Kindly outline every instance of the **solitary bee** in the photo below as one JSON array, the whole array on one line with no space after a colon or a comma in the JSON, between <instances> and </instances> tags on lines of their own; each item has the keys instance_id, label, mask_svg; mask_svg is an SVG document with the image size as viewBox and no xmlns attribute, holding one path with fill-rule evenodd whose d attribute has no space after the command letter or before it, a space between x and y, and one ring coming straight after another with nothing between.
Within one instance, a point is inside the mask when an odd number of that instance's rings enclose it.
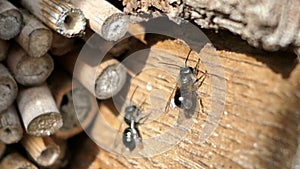
<instances>
[{"instance_id":1,"label":"solitary bee","mask_svg":"<svg viewBox=\"0 0 300 169\"><path fill-rule=\"evenodd\" d=\"M173 91L169 100L167 103L165 110L167 113L170 103L171 100L174 100L174 104L182 110L185 117L186 118L191 118L194 114L197 108L198 99L199 97L197 93L198 88L202 85L207 75L207 71L204 72L198 69L198 67L200 63L200 59L198 60L196 65L194 68L187 65L187 62L190 54L192 50L190 49L185 61L185 65L182 67L175 65L167 63L163 63L165 64L175 66L180 68L179 75L176 86ZM198 78L197 78L199 73L200 72L203 74ZM202 102L200 98L200 103L202 107ZM173 96L174 95L174 98L172 98ZM200 82L199 84L197 83Z\"/></svg>"},{"instance_id":2,"label":"solitary bee","mask_svg":"<svg viewBox=\"0 0 300 169\"><path fill-rule=\"evenodd\" d=\"M137 106L133 104L131 104L125 108L124 113L125 113L123 118L124 122L130 127L125 128L124 132L123 130L122 140L123 144L126 148L127 150L132 151L137 147L141 148L143 147L142 142L142 138L138 128L139 125L143 123L143 121L147 119L147 117L151 114L149 114L145 116L142 112L142 107L145 102L144 100L140 106ZM130 103L131 101L133 96L137 88L138 87L136 87L130 99Z\"/></svg>"}]
</instances>

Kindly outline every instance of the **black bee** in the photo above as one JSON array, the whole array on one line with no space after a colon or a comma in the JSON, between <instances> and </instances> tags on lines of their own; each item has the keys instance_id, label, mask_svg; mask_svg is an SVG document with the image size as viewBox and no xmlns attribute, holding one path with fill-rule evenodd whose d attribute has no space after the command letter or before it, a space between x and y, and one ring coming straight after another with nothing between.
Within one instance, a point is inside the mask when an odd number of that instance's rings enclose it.
<instances>
[{"instance_id":1,"label":"black bee","mask_svg":"<svg viewBox=\"0 0 300 169\"><path fill-rule=\"evenodd\" d=\"M123 132L122 139L123 145L128 149L126 150L132 151L138 146L143 147L142 142L142 138L138 128L138 125L143 123L143 122L150 114L143 116L142 111L142 107L145 102L144 100L140 106L137 106L132 104L126 107L124 111L125 112L124 117L124 122L130 127L127 127ZM138 87L136 87L130 99L130 101L132 100L132 96L133 96L137 88Z\"/></svg>"},{"instance_id":2,"label":"black bee","mask_svg":"<svg viewBox=\"0 0 300 169\"><path fill-rule=\"evenodd\" d=\"M141 112L139 108L138 109L135 105L131 105L125 108L125 113L124 120L127 125L129 125L129 127L128 127L124 130L122 140L124 145L128 150L133 151L136 147L137 145L142 144L142 139L140 133L138 129L139 120L138 117L140 116Z\"/></svg>"},{"instance_id":3,"label":"black bee","mask_svg":"<svg viewBox=\"0 0 300 169\"><path fill-rule=\"evenodd\" d=\"M185 62L185 66L181 67L177 65L166 63L165 64L179 67L180 68L178 81L172 93L166 106L166 112L169 107L170 102L172 99L173 93L175 92L174 98L174 102L177 107L181 108L186 119L187 118L191 118L194 114L197 108L198 98L197 90L202 84L206 77L207 73L206 71L204 72L198 69L199 63L200 63L200 59L198 60L196 65L194 68L187 65L187 62L190 54L192 50L190 50L187 57L186 58ZM198 79L197 77L199 72L203 73L202 74ZM202 105L201 98L200 100L200 104ZM196 84L199 82L200 80L200 84Z\"/></svg>"}]
</instances>

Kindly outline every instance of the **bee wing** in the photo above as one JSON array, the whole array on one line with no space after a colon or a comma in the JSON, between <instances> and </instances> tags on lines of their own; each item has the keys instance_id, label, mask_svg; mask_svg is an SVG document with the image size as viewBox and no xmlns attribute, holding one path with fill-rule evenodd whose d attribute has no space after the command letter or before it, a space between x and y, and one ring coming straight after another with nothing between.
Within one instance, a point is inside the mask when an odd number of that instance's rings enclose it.
<instances>
[{"instance_id":1,"label":"bee wing","mask_svg":"<svg viewBox=\"0 0 300 169\"><path fill-rule=\"evenodd\" d=\"M178 125L184 124L184 122L188 119L192 119L196 117L197 119L199 112L198 114L199 110L199 100L197 95L195 91L194 93L193 91L191 99L192 100L192 104L193 104L191 108L189 109L180 108L180 110L177 120L177 125L180 124Z\"/></svg>"}]
</instances>

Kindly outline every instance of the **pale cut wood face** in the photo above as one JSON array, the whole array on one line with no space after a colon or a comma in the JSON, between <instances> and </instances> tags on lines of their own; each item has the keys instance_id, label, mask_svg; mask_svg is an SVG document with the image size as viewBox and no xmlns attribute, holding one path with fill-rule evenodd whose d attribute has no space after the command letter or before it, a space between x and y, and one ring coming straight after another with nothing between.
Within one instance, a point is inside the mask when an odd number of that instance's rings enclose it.
<instances>
[{"instance_id":1,"label":"pale cut wood face","mask_svg":"<svg viewBox=\"0 0 300 169\"><path fill-rule=\"evenodd\" d=\"M267 57L259 55L241 53L239 50L231 51L225 50L217 50L224 72L226 83L226 94L225 109L217 126L211 136L207 138L205 142L201 144L198 142L203 130L205 123L213 124L209 115L209 111L214 105L211 104L211 92L216 88L210 88L211 84L211 77L215 74L210 74L199 89L203 105L204 113L199 113L194 124L185 139L169 150L159 155L148 158L122 158L111 153L103 152L98 154L98 158L94 163L101 163L102 160L109 161L112 167L132 167L143 168L147 167L156 168L168 168L172 167L183 168L191 167L192 168L290 168L296 153L297 143L297 129L299 118L299 111L298 98L300 70L299 64L293 65L289 65L282 62L280 58L283 53L274 53ZM183 56L187 53L182 44L172 40L167 40L153 44L150 49L159 49L165 51L164 55L174 52L178 56ZM155 73L144 70L131 82L135 85L148 87L146 82L138 79L143 79L142 76L146 77ZM177 78L171 76L169 81L164 84L166 94L163 98L172 94L172 89L176 86ZM156 123L146 123L145 126L141 126L141 136L148 138L151 134L150 130L146 130L146 124L151 129L158 128ZM160 120L166 124L178 117L178 113L173 116L171 111L164 115L171 115ZM232 38L230 46L236 47L240 41ZM142 95L135 94L134 101L139 101ZM215 65L213 63L205 62L201 65L205 69L207 64ZM274 71L276 65L284 69ZM138 91L146 95L146 90ZM246 50L244 45L240 50ZM206 56L210 55L207 51ZM289 74L288 78L285 74ZM145 132L149 132L148 136Z\"/></svg>"}]
</instances>

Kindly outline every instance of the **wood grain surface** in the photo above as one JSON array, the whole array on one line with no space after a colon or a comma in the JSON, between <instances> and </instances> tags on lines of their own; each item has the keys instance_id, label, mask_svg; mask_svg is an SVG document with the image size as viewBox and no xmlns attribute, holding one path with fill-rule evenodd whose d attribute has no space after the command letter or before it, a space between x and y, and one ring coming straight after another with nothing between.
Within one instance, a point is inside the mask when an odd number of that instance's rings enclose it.
<instances>
[{"instance_id":1,"label":"wood grain surface","mask_svg":"<svg viewBox=\"0 0 300 169\"><path fill-rule=\"evenodd\" d=\"M295 55L288 52L268 53L254 49L244 44L236 37L227 33L221 33L221 38L213 35L209 37L217 48L216 55L211 57L219 57L221 65L214 65L223 67L224 73L224 77L218 77L226 80L226 91L225 108L222 114L221 118L212 134L203 143L198 141L201 135L205 130L205 124L214 124L209 117L211 108L216 105L210 99L213 90L211 80L215 72L208 72L208 76L199 90L200 95L203 102L203 107L204 113L200 113L195 117L196 121L185 138L176 145L167 151L152 157L134 158L123 157L100 149L100 152L96 152L93 164L101 162L109 166L108 168L225 168L291 168L298 144L299 105L300 71L300 65L297 63ZM159 50L170 57L174 55L180 58L185 56L188 52L189 48L180 41L169 39L163 39L159 36L147 36L148 43L151 47L150 53ZM110 106L106 104L107 109L102 109L100 104L101 115L113 126L118 126L118 122L114 122L119 118L112 114L113 109L108 109ZM138 77L146 73L142 72L131 79L133 81L128 97L132 93L135 84L144 84L145 81L135 82ZM151 137L151 131L141 130L143 138ZM148 123L150 129L158 128L158 123ZM203 61L204 69L208 67L211 63ZM98 130L99 139L108 139L100 136L103 130ZM200 53L200 58L206 57ZM141 100L140 95L135 96ZM100 129L95 126L95 130ZM95 122L94 126L99 125ZM170 119L170 116L164 119ZM229 41L226 37L230 37Z\"/></svg>"}]
</instances>

